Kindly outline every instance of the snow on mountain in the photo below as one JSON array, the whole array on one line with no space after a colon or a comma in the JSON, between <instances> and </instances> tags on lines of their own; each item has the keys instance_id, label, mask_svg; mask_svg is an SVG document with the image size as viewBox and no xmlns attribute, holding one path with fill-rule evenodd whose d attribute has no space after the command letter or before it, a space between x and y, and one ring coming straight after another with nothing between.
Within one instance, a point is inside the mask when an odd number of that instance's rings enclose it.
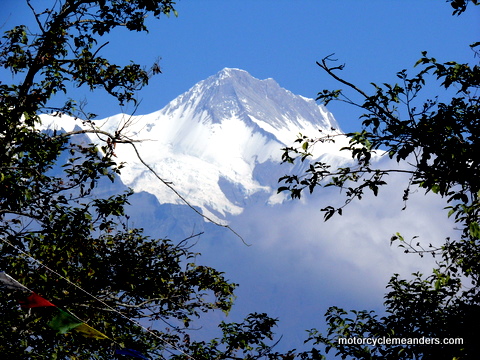
<instances>
[{"instance_id":1,"label":"snow on mountain","mask_svg":"<svg viewBox=\"0 0 480 360\"><path fill-rule=\"evenodd\" d=\"M173 187L193 205L198 207L208 216L218 220L223 219L228 215L239 215L243 209L243 203L255 194L263 194L273 202L280 200L274 196L277 174L268 163L278 164L281 159L281 148L292 144L299 133L318 137L320 128L324 133L337 133L339 127L331 113L323 106L317 105L314 100L295 95L279 86L273 79L259 80L242 70L226 68L215 75L201 81L171 102L161 110L147 115L131 116L120 114L96 122L101 129L112 133L120 129L131 138L142 141L136 145L144 161L150 165L162 179L172 183ZM170 189L159 181L139 160L131 146L123 145L116 148L118 159L127 163L121 174L121 182L139 192L144 191L156 196L160 203L183 204L182 200ZM67 131L82 124L67 117L55 118L42 115L43 127L61 127ZM328 156L330 161L343 162L347 161L339 151L339 145L325 144L316 150L316 156Z\"/></svg>"}]
</instances>

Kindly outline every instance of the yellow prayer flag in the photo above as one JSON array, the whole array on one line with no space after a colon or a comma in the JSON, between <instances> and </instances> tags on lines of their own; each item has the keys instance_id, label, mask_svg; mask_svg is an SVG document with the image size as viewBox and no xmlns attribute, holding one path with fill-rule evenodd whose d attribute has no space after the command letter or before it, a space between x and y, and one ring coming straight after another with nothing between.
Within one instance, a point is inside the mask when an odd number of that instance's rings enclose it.
<instances>
[{"instance_id":1,"label":"yellow prayer flag","mask_svg":"<svg viewBox=\"0 0 480 360\"><path fill-rule=\"evenodd\" d=\"M89 337L97 339L109 339L106 335L91 327L85 323L82 324L74 328L74 330L82 333L85 337Z\"/></svg>"}]
</instances>

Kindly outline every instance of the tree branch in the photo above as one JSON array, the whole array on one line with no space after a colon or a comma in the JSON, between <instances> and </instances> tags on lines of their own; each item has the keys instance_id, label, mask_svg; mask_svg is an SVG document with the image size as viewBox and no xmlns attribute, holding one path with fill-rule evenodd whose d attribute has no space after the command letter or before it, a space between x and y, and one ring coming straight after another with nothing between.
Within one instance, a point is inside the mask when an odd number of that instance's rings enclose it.
<instances>
[{"instance_id":1,"label":"tree branch","mask_svg":"<svg viewBox=\"0 0 480 360\"><path fill-rule=\"evenodd\" d=\"M321 60L321 64L317 61L316 63L331 76L336 80L341 83L351 88L360 94L366 99L370 98L366 93L359 88L353 84L336 75L332 70L342 70L344 66L333 67L329 67L326 62L328 60L335 61L329 58L334 54L331 54ZM375 102L374 107L383 115L387 117L392 120L396 119L391 113L387 111Z\"/></svg>"}]
</instances>

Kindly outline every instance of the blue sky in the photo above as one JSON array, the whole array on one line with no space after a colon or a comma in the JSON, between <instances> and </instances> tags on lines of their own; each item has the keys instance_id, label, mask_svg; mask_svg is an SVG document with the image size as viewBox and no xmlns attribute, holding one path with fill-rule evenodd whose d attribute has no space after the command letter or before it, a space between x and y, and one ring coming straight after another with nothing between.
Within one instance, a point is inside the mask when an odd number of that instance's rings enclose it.
<instances>
[{"instance_id":1,"label":"blue sky","mask_svg":"<svg viewBox=\"0 0 480 360\"><path fill-rule=\"evenodd\" d=\"M135 61L146 62L162 57L161 64L164 74L152 80L151 85L140 95L143 99L141 113L155 111L198 82L226 67L234 67L243 69L260 79L272 77L283 87L297 94L313 98L324 88L337 88L337 84L314 63L333 52L340 62L348 64L343 74L352 82L366 87L371 82L394 82L396 72L412 66L420 56L421 51L427 50L439 59L464 61L472 57L468 45L474 42L479 31L480 18L477 11L472 11L460 17L452 17L450 7L446 2L435 0L423 0L315 1L259 0L255 1L181 0L178 4L179 18L164 18L157 22L149 35L141 36L130 34L122 40L123 45L114 47L111 54L129 60L133 54ZM351 113L354 109L335 104L330 107L342 126L349 129L351 123L356 124Z\"/></svg>"},{"instance_id":2,"label":"blue sky","mask_svg":"<svg viewBox=\"0 0 480 360\"><path fill-rule=\"evenodd\" d=\"M370 82L396 82L396 71L412 67L424 49L440 60L469 61L473 54L467 46L475 41L480 29L479 10L474 8L459 17L451 15L451 6L443 0L371 0L365 1L343 0L338 1L294 0L202 0L179 0L177 6L179 16L152 21L150 34L130 33L121 29L108 37L110 44L104 48L103 55L124 64L132 60L148 66L158 58L164 73L152 79L150 85L138 95L142 102L137 113L144 114L158 110L199 81L227 67L242 68L258 78L273 78L283 87L297 94L312 98L324 88L335 89L339 86L314 63L332 53L346 66L343 75L350 81L368 89ZM22 22L32 23L23 1L3 0L0 6L0 22L5 29ZM123 109L100 92L93 96L87 91L78 95L87 98L91 111L105 117L132 109ZM339 104L333 104L329 106L345 131L354 130L358 124L355 109ZM39 4L44 1L32 1Z\"/></svg>"}]
</instances>

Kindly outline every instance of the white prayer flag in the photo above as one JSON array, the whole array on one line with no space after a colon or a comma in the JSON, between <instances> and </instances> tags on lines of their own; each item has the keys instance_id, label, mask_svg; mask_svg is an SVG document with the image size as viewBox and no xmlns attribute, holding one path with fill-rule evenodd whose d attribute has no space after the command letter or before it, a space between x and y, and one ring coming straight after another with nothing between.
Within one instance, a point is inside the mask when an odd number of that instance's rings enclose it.
<instances>
[{"instance_id":1,"label":"white prayer flag","mask_svg":"<svg viewBox=\"0 0 480 360\"><path fill-rule=\"evenodd\" d=\"M33 292L24 286L4 272L0 272L0 289L17 290L28 292Z\"/></svg>"}]
</instances>

